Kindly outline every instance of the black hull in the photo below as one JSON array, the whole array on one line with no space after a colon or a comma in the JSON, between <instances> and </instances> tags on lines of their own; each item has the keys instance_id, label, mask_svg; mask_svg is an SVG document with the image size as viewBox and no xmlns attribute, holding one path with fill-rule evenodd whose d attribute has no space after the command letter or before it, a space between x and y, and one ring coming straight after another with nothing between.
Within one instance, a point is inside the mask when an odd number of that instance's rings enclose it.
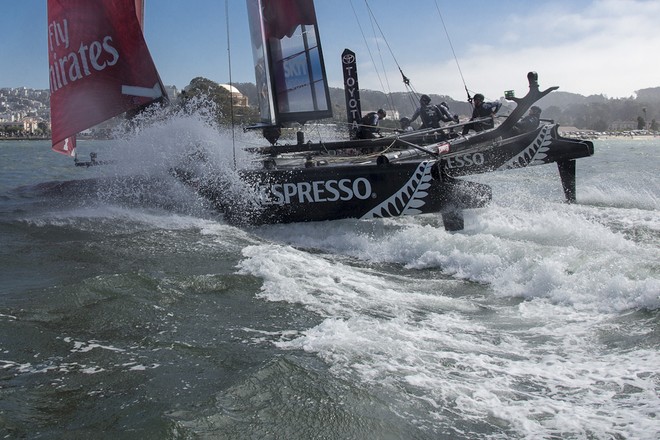
<instances>
[{"instance_id":1,"label":"black hull","mask_svg":"<svg viewBox=\"0 0 660 440\"><path fill-rule=\"evenodd\" d=\"M262 170L244 171L239 176L258 196L251 199L232 194L230 187L218 174L207 176L181 169L173 171L179 179L193 186L220 209L232 223L242 224L283 223L332 220L347 218L368 219L441 212L447 230L463 229L462 209L484 207L492 197L489 186L456 179L463 176L545 164L556 162L567 202L575 202L575 159L594 155L593 142L560 137L556 123L543 124L533 131L519 134L515 125L534 102L551 92L555 87L540 92L535 73L529 73L530 90L524 98L509 97L518 104L505 121L496 128L467 136L455 135L454 130L462 124L381 139L345 141L316 144L301 142L295 145L275 145L254 150L265 155ZM328 164L331 150L374 152L387 150L378 157L364 158L362 163Z\"/></svg>"},{"instance_id":2,"label":"black hull","mask_svg":"<svg viewBox=\"0 0 660 440\"><path fill-rule=\"evenodd\" d=\"M303 158L298 157L296 166L285 160L270 159L263 170L243 171L240 178L258 194L257 200L233 194L221 177L214 175L207 178L179 169L174 172L181 180L194 186L235 224L264 224L335 220L346 218L368 219L432 213L441 213L447 229L452 230L462 229L462 210L486 206L491 197L489 186L456 179L463 176L545 164L556 162L559 166L561 180L567 201L575 202L575 159L593 155L593 142L559 137L556 124L546 124L531 132L505 138L487 139L481 134L448 142L450 151L433 159L421 149L412 148L387 154L365 164L319 165L305 167ZM351 148L353 143L344 143L344 148Z\"/></svg>"},{"instance_id":3,"label":"black hull","mask_svg":"<svg viewBox=\"0 0 660 440\"><path fill-rule=\"evenodd\" d=\"M184 182L194 185L200 193L213 202L219 210L223 211L228 221L235 224L261 224L335 220L347 218L370 219L430 213L442 213L446 218L448 230L462 229L462 209L484 207L491 199L491 191L488 186L472 182L468 182L441 175L437 160L425 160L420 162L412 162L384 165L369 164L300 168L285 170L242 171L241 177L258 195L258 201L230 195L227 185L216 179L204 180L182 170L176 170L175 174Z\"/></svg>"},{"instance_id":4,"label":"black hull","mask_svg":"<svg viewBox=\"0 0 660 440\"><path fill-rule=\"evenodd\" d=\"M444 172L449 176L456 177L547 164L555 162L562 162L590 156L594 153L593 143L589 141L564 138L558 135L558 126L554 124L541 125L537 130L531 132L501 140L496 140L487 146L479 146L460 150L457 152L444 155L441 159Z\"/></svg>"}]
</instances>

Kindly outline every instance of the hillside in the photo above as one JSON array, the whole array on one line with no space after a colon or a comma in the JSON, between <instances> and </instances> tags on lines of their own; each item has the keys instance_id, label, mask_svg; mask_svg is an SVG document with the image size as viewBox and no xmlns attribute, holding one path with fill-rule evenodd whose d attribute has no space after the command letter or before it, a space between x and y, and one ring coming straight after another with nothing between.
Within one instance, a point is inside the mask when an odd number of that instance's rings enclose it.
<instances>
[{"instance_id":1,"label":"hillside","mask_svg":"<svg viewBox=\"0 0 660 440\"><path fill-rule=\"evenodd\" d=\"M562 125L599 131L638 128L641 123L646 128L657 127L660 120L660 87L637 90L636 97L624 98L608 98L603 95L585 96L578 94L556 90L540 100L538 104L543 110L542 117L554 120ZM360 90L362 111L373 111L379 108L398 111L400 116L410 116L415 111L417 104L412 97L405 93L399 92L388 95L380 91ZM333 106L334 120L346 121L346 113L344 101L344 90L340 88L330 88L330 95ZM456 101L446 96L431 94L432 102L437 103L444 101L448 104L452 112L466 117L471 114L471 106L465 101ZM251 83L234 84L243 94L247 95L251 103L257 103L256 86ZM502 112L506 112L509 102L505 101L505 106Z\"/></svg>"}]
</instances>

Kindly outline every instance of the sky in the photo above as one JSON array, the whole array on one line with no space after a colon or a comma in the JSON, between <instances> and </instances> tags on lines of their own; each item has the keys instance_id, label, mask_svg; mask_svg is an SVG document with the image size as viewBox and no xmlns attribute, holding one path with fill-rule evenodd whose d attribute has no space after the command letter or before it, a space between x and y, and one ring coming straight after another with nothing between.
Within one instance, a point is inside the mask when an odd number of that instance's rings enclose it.
<instances>
[{"instance_id":1,"label":"sky","mask_svg":"<svg viewBox=\"0 0 660 440\"><path fill-rule=\"evenodd\" d=\"M660 0L561 0L547 1L525 0L316 0L315 4L327 72L331 87L342 87L341 52L348 47L357 54L360 88L388 92L405 91L399 69L408 77L416 92L446 95L458 100L466 100L465 86L473 94L478 92L496 100L507 90L514 90L519 97L527 92L526 73L531 70L538 72L541 88L559 86L560 90L584 95L601 94L611 98L634 96L636 90L660 86ZM240 0L146 0L145 38L164 84L183 88L195 77L202 76L221 83L254 81L245 2ZM48 88L47 19L46 0L2 1L0 20L0 87Z\"/></svg>"}]
</instances>

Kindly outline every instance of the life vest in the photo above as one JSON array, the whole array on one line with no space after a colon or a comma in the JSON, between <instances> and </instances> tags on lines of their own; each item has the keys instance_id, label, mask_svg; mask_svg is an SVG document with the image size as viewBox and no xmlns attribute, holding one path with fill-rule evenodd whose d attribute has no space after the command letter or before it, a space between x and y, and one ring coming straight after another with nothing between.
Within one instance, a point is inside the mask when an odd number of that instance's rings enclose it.
<instances>
[{"instance_id":1,"label":"life vest","mask_svg":"<svg viewBox=\"0 0 660 440\"><path fill-rule=\"evenodd\" d=\"M428 105L428 106L420 108L420 117L422 121L421 128L439 128L440 126L441 113L436 105Z\"/></svg>"}]
</instances>

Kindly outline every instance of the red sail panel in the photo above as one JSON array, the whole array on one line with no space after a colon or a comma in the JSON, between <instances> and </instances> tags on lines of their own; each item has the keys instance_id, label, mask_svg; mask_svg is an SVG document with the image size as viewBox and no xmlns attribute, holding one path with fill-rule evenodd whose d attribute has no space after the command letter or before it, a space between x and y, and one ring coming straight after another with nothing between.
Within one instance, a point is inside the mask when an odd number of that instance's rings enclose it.
<instances>
[{"instance_id":1,"label":"red sail panel","mask_svg":"<svg viewBox=\"0 0 660 440\"><path fill-rule=\"evenodd\" d=\"M74 136L68 137L61 141L56 143L52 143L52 149L56 152L70 156L75 158L76 139L75 134Z\"/></svg>"},{"instance_id":2,"label":"red sail panel","mask_svg":"<svg viewBox=\"0 0 660 440\"><path fill-rule=\"evenodd\" d=\"M312 0L263 0L263 13L265 29L267 38L273 38L280 39L286 36L291 38L296 28L300 25L316 25L316 19L313 2Z\"/></svg>"},{"instance_id":3,"label":"red sail panel","mask_svg":"<svg viewBox=\"0 0 660 440\"><path fill-rule=\"evenodd\" d=\"M165 96L164 89L143 37L136 9L136 0L48 0L48 37L52 140L54 146L77 133L124 112L144 106Z\"/></svg>"}]
</instances>

